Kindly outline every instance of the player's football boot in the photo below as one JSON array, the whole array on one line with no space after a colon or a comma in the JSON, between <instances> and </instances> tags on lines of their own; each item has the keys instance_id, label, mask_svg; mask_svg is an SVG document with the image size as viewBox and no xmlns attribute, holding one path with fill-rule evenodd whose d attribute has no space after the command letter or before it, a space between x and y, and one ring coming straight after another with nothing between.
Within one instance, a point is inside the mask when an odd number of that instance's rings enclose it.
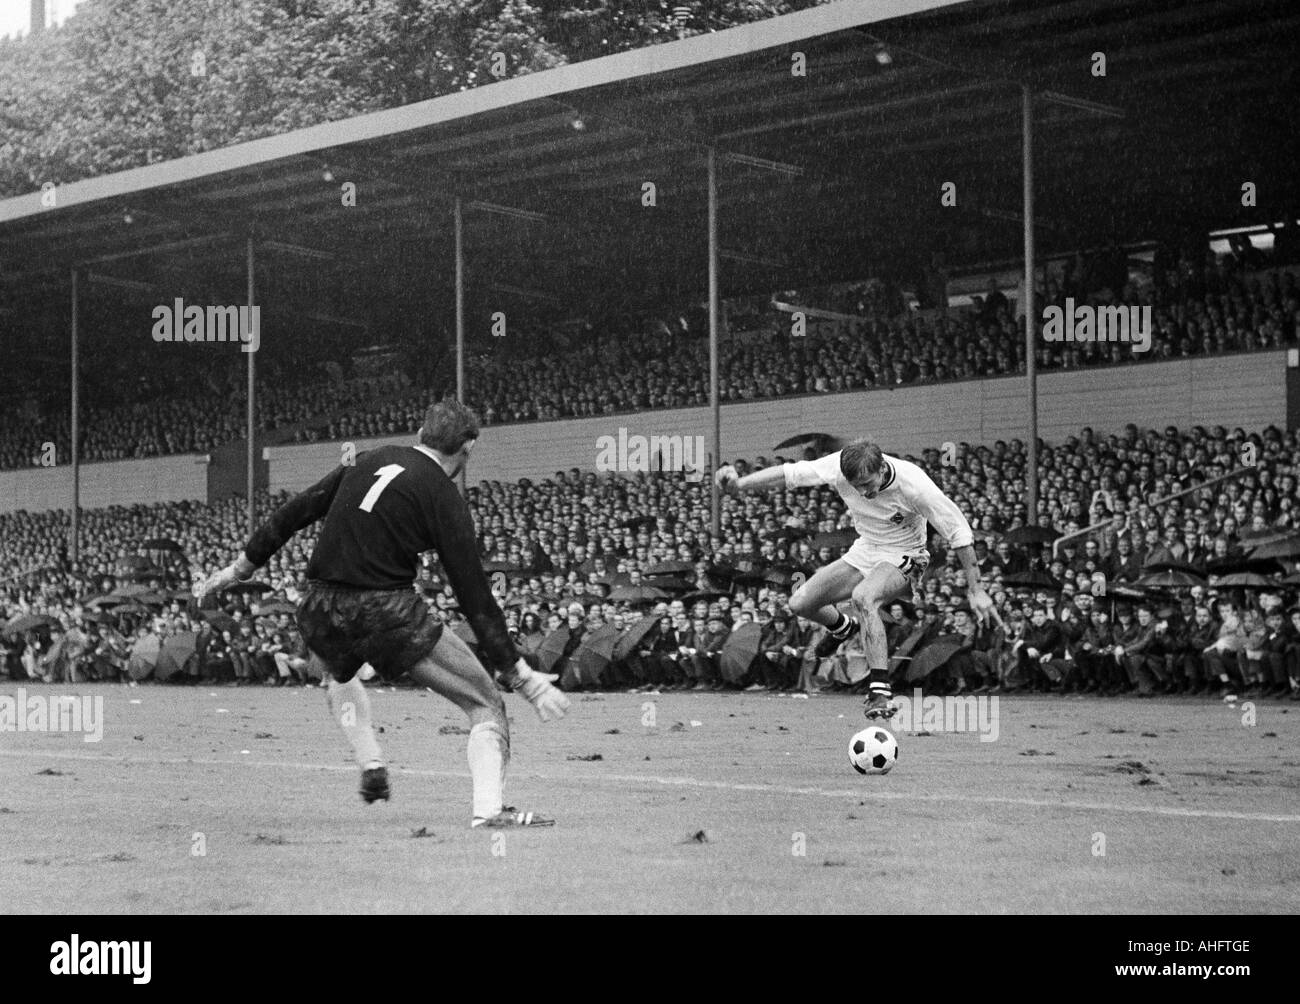
<instances>
[{"instance_id":1,"label":"player's football boot","mask_svg":"<svg viewBox=\"0 0 1300 1004\"><path fill-rule=\"evenodd\" d=\"M390 789L386 767L380 766L363 770L360 795L367 804L380 800L388 801L390 797Z\"/></svg>"},{"instance_id":2,"label":"player's football boot","mask_svg":"<svg viewBox=\"0 0 1300 1004\"><path fill-rule=\"evenodd\" d=\"M496 816L488 817L474 817L471 823L472 828L485 827L490 828L546 827L555 825L555 820L533 812L521 812L512 806L503 806L502 810Z\"/></svg>"},{"instance_id":3,"label":"player's football boot","mask_svg":"<svg viewBox=\"0 0 1300 1004\"><path fill-rule=\"evenodd\" d=\"M877 721L892 718L899 710L897 705L893 704L890 696L882 693L872 693L866 700L863 715L869 720Z\"/></svg>"},{"instance_id":4,"label":"player's football boot","mask_svg":"<svg viewBox=\"0 0 1300 1004\"><path fill-rule=\"evenodd\" d=\"M820 659L827 658L835 652L843 642L847 641L859 628L859 623L856 617L849 617L847 626L837 635L828 631L816 647L814 651L815 658Z\"/></svg>"}]
</instances>

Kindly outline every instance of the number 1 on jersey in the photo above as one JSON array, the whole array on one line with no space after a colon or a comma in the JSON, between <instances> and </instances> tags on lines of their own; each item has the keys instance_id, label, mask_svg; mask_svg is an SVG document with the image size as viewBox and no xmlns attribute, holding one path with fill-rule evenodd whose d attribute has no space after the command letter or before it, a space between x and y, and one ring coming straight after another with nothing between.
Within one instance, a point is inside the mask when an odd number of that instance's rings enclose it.
<instances>
[{"instance_id":1,"label":"number 1 on jersey","mask_svg":"<svg viewBox=\"0 0 1300 1004\"><path fill-rule=\"evenodd\" d=\"M392 464L380 468L375 472L376 482L369 490L359 505L360 510L371 512L375 504L389 483L405 470L403 466Z\"/></svg>"}]
</instances>

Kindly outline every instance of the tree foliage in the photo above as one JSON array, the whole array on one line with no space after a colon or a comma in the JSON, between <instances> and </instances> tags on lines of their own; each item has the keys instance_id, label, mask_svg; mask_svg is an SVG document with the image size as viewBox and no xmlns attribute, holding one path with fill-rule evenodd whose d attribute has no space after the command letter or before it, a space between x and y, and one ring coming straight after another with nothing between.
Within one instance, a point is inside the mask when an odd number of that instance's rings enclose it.
<instances>
[{"instance_id":1,"label":"tree foliage","mask_svg":"<svg viewBox=\"0 0 1300 1004\"><path fill-rule=\"evenodd\" d=\"M608 4L593 0L87 0L62 27L20 40L0 40L0 195L11 195L189 154L362 113L402 105L493 82L493 54L503 54L508 77L772 17L819 1L737 0Z\"/></svg>"}]
</instances>

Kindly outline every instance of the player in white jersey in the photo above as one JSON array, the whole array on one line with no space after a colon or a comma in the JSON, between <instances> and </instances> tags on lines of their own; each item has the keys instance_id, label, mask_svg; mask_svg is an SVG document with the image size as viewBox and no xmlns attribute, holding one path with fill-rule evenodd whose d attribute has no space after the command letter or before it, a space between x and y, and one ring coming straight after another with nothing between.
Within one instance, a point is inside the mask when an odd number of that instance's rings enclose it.
<instances>
[{"instance_id":1,"label":"player in white jersey","mask_svg":"<svg viewBox=\"0 0 1300 1004\"><path fill-rule=\"evenodd\" d=\"M828 656L859 627L862 632L870 673L866 715L869 719L889 718L896 712L889 682L885 628L878 611L901 594L910 592L929 566L926 521L935 526L958 556L967 579L970 608L982 624L997 616L993 601L982 584L974 552L971 527L960 510L916 464L883 454L878 446L862 438L818 460L776 465L741 478L731 464L718 470L717 485L729 494L778 488L790 489L828 485L834 487L850 512L859 538L844 556L819 570L793 593L788 605L797 614L828 627L829 633L815 652L819 659ZM844 616L835 605L851 598L858 618Z\"/></svg>"}]
</instances>

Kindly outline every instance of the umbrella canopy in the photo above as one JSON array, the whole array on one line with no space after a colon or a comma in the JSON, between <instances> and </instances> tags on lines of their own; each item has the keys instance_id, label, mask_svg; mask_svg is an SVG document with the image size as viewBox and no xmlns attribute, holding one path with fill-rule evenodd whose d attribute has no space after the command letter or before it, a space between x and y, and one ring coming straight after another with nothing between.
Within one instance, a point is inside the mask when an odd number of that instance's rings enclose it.
<instances>
[{"instance_id":1,"label":"umbrella canopy","mask_svg":"<svg viewBox=\"0 0 1300 1004\"><path fill-rule=\"evenodd\" d=\"M795 574L803 570L788 566L775 566L763 572L763 581L782 586L789 586L794 580Z\"/></svg>"},{"instance_id":2,"label":"umbrella canopy","mask_svg":"<svg viewBox=\"0 0 1300 1004\"><path fill-rule=\"evenodd\" d=\"M609 595L608 599L615 602L652 602L669 598L669 593L652 586L644 585L640 586L619 586L614 588Z\"/></svg>"},{"instance_id":3,"label":"umbrella canopy","mask_svg":"<svg viewBox=\"0 0 1300 1004\"><path fill-rule=\"evenodd\" d=\"M1300 535L1292 535L1271 540L1254 547L1249 556L1251 560L1275 558L1287 558L1300 555Z\"/></svg>"},{"instance_id":4,"label":"umbrella canopy","mask_svg":"<svg viewBox=\"0 0 1300 1004\"><path fill-rule=\"evenodd\" d=\"M1002 583L1006 585L1058 592L1062 591L1062 584L1046 573L1037 571L1010 574L1002 578Z\"/></svg>"},{"instance_id":5,"label":"umbrella canopy","mask_svg":"<svg viewBox=\"0 0 1300 1004\"><path fill-rule=\"evenodd\" d=\"M651 566L642 573L646 576L673 575L693 572L695 567L692 563L684 561L664 561Z\"/></svg>"},{"instance_id":6,"label":"umbrella canopy","mask_svg":"<svg viewBox=\"0 0 1300 1004\"><path fill-rule=\"evenodd\" d=\"M167 595L159 592L145 591L134 596L133 598L136 603L151 606L163 606L169 603L170 601Z\"/></svg>"},{"instance_id":7,"label":"umbrella canopy","mask_svg":"<svg viewBox=\"0 0 1300 1004\"><path fill-rule=\"evenodd\" d=\"M22 614L10 619L4 626L3 633L15 637L29 631L36 630L47 627L55 627L60 626L60 622L54 617L44 614Z\"/></svg>"},{"instance_id":8,"label":"umbrella canopy","mask_svg":"<svg viewBox=\"0 0 1300 1004\"><path fill-rule=\"evenodd\" d=\"M812 538L811 545L816 551L824 547L834 550L847 548L855 542L858 536L855 530L845 529L818 534Z\"/></svg>"},{"instance_id":9,"label":"umbrella canopy","mask_svg":"<svg viewBox=\"0 0 1300 1004\"><path fill-rule=\"evenodd\" d=\"M572 676L572 682L564 685L598 685L613 656L621 631L612 625L605 625L585 635L567 666L562 684Z\"/></svg>"},{"instance_id":10,"label":"umbrella canopy","mask_svg":"<svg viewBox=\"0 0 1300 1004\"><path fill-rule=\"evenodd\" d=\"M114 607L128 602L125 597L108 595L94 597L85 601L85 605L94 609L100 609Z\"/></svg>"},{"instance_id":11,"label":"umbrella canopy","mask_svg":"<svg viewBox=\"0 0 1300 1004\"><path fill-rule=\"evenodd\" d=\"M729 594L721 592L711 591L695 591L687 594L681 597L682 602L688 607L700 601L711 603Z\"/></svg>"},{"instance_id":12,"label":"umbrella canopy","mask_svg":"<svg viewBox=\"0 0 1300 1004\"><path fill-rule=\"evenodd\" d=\"M645 616L626 627L617 639L613 652L613 659L620 660L627 658L641 643L648 634L658 626L660 619L652 616Z\"/></svg>"},{"instance_id":13,"label":"umbrella canopy","mask_svg":"<svg viewBox=\"0 0 1300 1004\"><path fill-rule=\"evenodd\" d=\"M1241 554L1235 554L1208 561L1205 568L1206 573L1212 575L1222 575L1240 572L1254 572L1262 575L1275 574L1282 574L1286 571L1276 558Z\"/></svg>"},{"instance_id":14,"label":"umbrella canopy","mask_svg":"<svg viewBox=\"0 0 1300 1004\"><path fill-rule=\"evenodd\" d=\"M1277 589L1280 584L1277 579L1271 578L1252 572L1240 572L1222 576L1214 585L1221 587L1230 587L1248 589Z\"/></svg>"},{"instance_id":15,"label":"umbrella canopy","mask_svg":"<svg viewBox=\"0 0 1300 1004\"><path fill-rule=\"evenodd\" d=\"M1145 597L1145 592L1134 584L1129 584L1119 583L1108 587L1106 596L1113 598L1141 599Z\"/></svg>"},{"instance_id":16,"label":"umbrella canopy","mask_svg":"<svg viewBox=\"0 0 1300 1004\"><path fill-rule=\"evenodd\" d=\"M1174 561L1166 562L1152 562L1143 566L1144 575L1157 572L1170 571L1180 572L1200 578L1204 577L1201 569L1186 563Z\"/></svg>"},{"instance_id":17,"label":"umbrella canopy","mask_svg":"<svg viewBox=\"0 0 1300 1004\"><path fill-rule=\"evenodd\" d=\"M225 592L236 594L255 594L259 595L273 591L273 586L267 583L254 581L237 582L226 588Z\"/></svg>"},{"instance_id":18,"label":"umbrella canopy","mask_svg":"<svg viewBox=\"0 0 1300 1004\"><path fill-rule=\"evenodd\" d=\"M691 591L694 587L693 583L681 578L666 576L660 576L647 583L650 588L673 591Z\"/></svg>"},{"instance_id":19,"label":"umbrella canopy","mask_svg":"<svg viewBox=\"0 0 1300 1004\"><path fill-rule=\"evenodd\" d=\"M201 616L210 623L215 631L219 632L228 630L233 631L237 629L238 623L232 616L221 610L205 610L201 612Z\"/></svg>"},{"instance_id":20,"label":"umbrella canopy","mask_svg":"<svg viewBox=\"0 0 1300 1004\"><path fill-rule=\"evenodd\" d=\"M720 667L722 676L730 682L736 683L743 679L749 670L760 650L762 627L755 623L748 623L740 626L733 631L724 644L720 654Z\"/></svg>"},{"instance_id":21,"label":"umbrella canopy","mask_svg":"<svg viewBox=\"0 0 1300 1004\"><path fill-rule=\"evenodd\" d=\"M832 434L821 432L807 432L793 435L776 444L773 448L777 450L804 447L810 447L823 453L829 453L842 448L843 440Z\"/></svg>"},{"instance_id":22,"label":"umbrella canopy","mask_svg":"<svg viewBox=\"0 0 1300 1004\"><path fill-rule=\"evenodd\" d=\"M630 577L626 572L612 573L607 572L596 577L594 582L609 586L613 586L630 584Z\"/></svg>"},{"instance_id":23,"label":"umbrella canopy","mask_svg":"<svg viewBox=\"0 0 1300 1004\"><path fill-rule=\"evenodd\" d=\"M159 657L161 642L157 635L150 633L136 640L132 647L128 662L128 675L135 680L142 680L148 678L153 672Z\"/></svg>"},{"instance_id":24,"label":"umbrella canopy","mask_svg":"<svg viewBox=\"0 0 1300 1004\"><path fill-rule=\"evenodd\" d=\"M1195 586L1205 586L1207 581L1198 575L1178 570L1171 569L1159 571L1144 575L1136 581L1138 585L1150 588L1189 588Z\"/></svg>"},{"instance_id":25,"label":"umbrella canopy","mask_svg":"<svg viewBox=\"0 0 1300 1004\"><path fill-rule=\"evenodd\" d=\"M197 635L192 632L182 632L167 638L162 643L154 669L155 678L164 681L184 669L189 660L197 658Z\"/></svg>"},{"instance_id":26,"label":"umbrella canopy","mask_svg":"<svg viewBox=\"0 0 1300 1004\"><path fill-rule=\"evenodd\" d=\"M170 538L160 537L145 540L138 546L143 550L151 550L177 552L183 552L184 548L181 544Z\"/></svg>"},{"instance_id":27,"label":"umbrella canopy","mask_svg":"<svg viewBox=\"0 0 1300 1004\"><path fill-rule=\"evenodd\" d=\"M963 646L963 636L959 634L948 634L937 637L912 658L906 676L909 682L924 680L929 674L945 665Z\"/></svg>"},{"instance_id":28,"label":"umbrella canopy","mask_svg":"<svg viewBox=\"0 0 1300 1004\"><path fill-rule=\"evenodd\" d=\"M1004 540L1013 545L1042 544L1052 543L1063 535L1059 531L1047 527L1026 525L1006 532L1003 536Z\"/></svg>"},{"instance_id":29,"label":"umbrella canopy","mask_svg":"<svg viewBox=\"0 0 1300 1004\"><path fill-rule=\"evenodd\" d=\"M121 573L118 578L137 583L148 581L154 579L163 579L168 576L162 569L151 566L129 570Z\"/></svg>"},{"instance_id":30,"label":"umbrella canopy","mask_svg":"<svg viewBox=\"0 0 1300 1004\"><path fill-rule=\"evenodd\" d=\"M118 567L124 569L147 569L153 567L153 563L148 557L138 554L131 554L119 558L115 561Z\"/></svg>"},{"instance_id":31,"label":"umbrella canopy","mask_svg":"<svg viewBox=\"0 0 1300 1004\"><path fill-rule=\"evenodd\" d=\"M295 614L297 609L295 605L286 601L280 600L276 600L271 602L259 605L255 615L260 616L273 616L283 614L287 614L291 615Z\"/></svg>"},{"instance_id":32,"label":"umbrella canopy","mask_svg":"<svg viewBox=\"0 0 1300 1004\"><path fill-rule=\"evenodd\" d=\"M107 610L97 610L86 615L85 620L92 621L101 624L114 624L117 616Z\"/></svg>"},{"instance_id":33,"label":"umbrella canopy","mask_svg":"<svg viewBox=\"0 0 1300 1004\"><path fill-rule=\"evenodd\" d=\"M151 592L148 588L142 585L136 584L119 585L109 596L120 599L136 597Z\"/></svg>"},{"instance_id":34,"label":"umbrella canopy","mask_svg":"<svg viewBox=\"0 0 1300 1004\"><path fill-rule=\"evenodd\" d=\"M563 656L565 647L569 642L571 634L568 626L562 626L546 636L538 647L536 654L541 667L544 672L550 673Z\"/></svg>"}]
</instances>

